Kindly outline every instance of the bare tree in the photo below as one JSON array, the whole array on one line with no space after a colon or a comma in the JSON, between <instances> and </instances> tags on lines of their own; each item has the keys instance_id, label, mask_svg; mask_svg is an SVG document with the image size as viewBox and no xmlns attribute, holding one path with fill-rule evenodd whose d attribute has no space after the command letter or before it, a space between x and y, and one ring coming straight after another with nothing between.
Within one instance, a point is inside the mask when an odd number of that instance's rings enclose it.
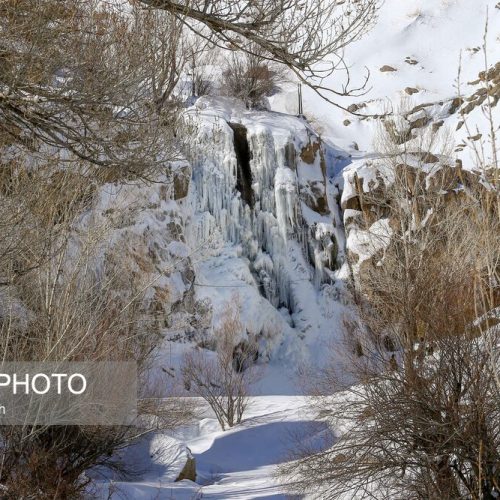
<instances>
[{"instance_id":1,"label":"bare tree","mask_svg":"<svg viewBox=\"0 0 500 500\"><path fill-rule=\"evenodd\" d=\"M239 319L239 309L227 305L220 328L215 333L215 353L208 351L196 350L186 354L182 367L182 372L185 388L205 400L214 412L223 430L240 423L248 404L248 395L249 385L256 380L257 373L254 365L257 355L256 345L246 342L239 342L243 327Z\"/></svg>"},{"instance_id":2,"label":"bare tree","mask_svg":"<svg viewBox=\"0 0 500 500\"><path fill-rule=\"evenodd\" d=\"M314 0L310 1L284 0L218 0L214 1L198 0L179 2L168 0L140 0L142 4L169 12L196 34L223 48L238 49L253 54L256 46L264 52L266 58L285 65L300 79L334 105L345 109L331 100L338 96L363 94L368 78L359 85L351 85L348 67L344 60L343 51L349 44L358 39L369 30L374 21L380 2L376 0ZM325 87L321 80L338 70L344 73L344 85L336 89Z\"/></svg>"},{"instance_id":3,"label":"bare tree","mask_svg":"<svg viewBox=\"0 0 500 500\"><path fill-rule=\"evenodd\" d=\"M4 1L1 5L0 80L0 131L8 140L11 147L52 157L58 155L61 162L83 160L96 167L114 169L126 176L150 178L151 173L165 168L168 160L177 158L179 154L175 139L175 114L164 106L179 75L177 54L179 49L181 32L179 25L166 14L147 11L119 2L112 5L94 0L83 0L76 2L61 2L56 0Z\"/></svg>"},{"instance_id":4,"label":"bare tree","mask_svg":"<svg viewBox=\"0 0 500 500\"><path fill-rule=\"evenodd\" d=\"M171 92L182 69L182 59L174 56L180 49L179 22L162 24L162 20L176 21L166 14L88 0L73 2L16 0L1 2L0 81L0 205L2 213L0 247L0 350L3 361L77 361L136 360L141 376L148 368L151 354L159 338L153 334L152 316L142 302L147 283L137 282L121 286L122 269L107 262L98 266L98 253L109 227L81 226L82 214L91 207L95 193L105 181L156 178L179 153L179 140L175 138L176 105ZM95 465L120 466L113 453L152 429L154 425L171 426L184 421L190 412L176 399L161 405L146 393L138 411L148 414L147 425L98 427L66 426L18 426L1 428L0 477L3 498L77 498L86 486L81 473ZM165 418L166 408L173 411Z\"/></svg>"},{"instance_id":5,"label":"bare tree","mask_svg":"<svg viewBox=\"0 0 500 500\"><path fill-rule=\"evenodd\" d=\"M467 146L472 150L476 168L491 188L488 192L488 197L485 202L478 206L486 205L486 210L493 215L485 219L478 235L489 259L485 266L487 270L486 276L481 288L482 293L478 298L477 315L481 317L479 324L481 332L490 346L490 364L492 371L496 378L497 389L500 394L500 376L496 371L500 358L495 345L495 329L498 322L499 313L495 307L500 303L500 290L498 284L500 280L500 256L493 250L500 246L499 236L500 218L500 167L499 160L500 146L498 142L498 124L495 118L494 109L498 102L498 92L496 92L494 83L500 73L500 61L490 67L487 50L489 29L489 21L487 17L485 24L482 51L484 62L484 69L479 75L479 81L485 96L485 102L482 108L489 127L488 134L484 134L478 142L470 140L474 135L464 108L460 110L461 117L468 135ZM457 81L459 98L462 98L462 83L461 74L462 68L460 63ZM480 311L491 311L482 317ZM476 213L476 218L482 214Z\"/></svg>"},{"instance_id":6,"label":"bare tree","mask_svg":"<svg viewBox=\"0 0 500 500\"><path fill-rule=\"evenodd\" d=\"M498 466L499 456L499 401L495 394L494 379L488 364L489 351L479 337L467 337L455 333L454 337L441 337L433 342L432 347L421 345L405 355L406 361L404 367L398 354L376 352L379 365L375 368L373 351L371 362L353 357L351 361L361 384L352 386L337 396L326 392L313 398L312 403L321 419L334 429L342 429L342 434L333 446L322 450L297 441L293 461L283 466L281 471L293 492L315 492L316 498L414 498L429 499L452 498L496 498L499 485ZM338 371L331 368L321 373L317 392L342 388ZM400 360L390 364L391 359Z\"/></svg>"},{"instance_id":7,"label":"bare tree","mask_svg":"<svg viewBox=\"0 0 500 500\"><path fill-rule=\"evenodd\" d=\"M80 183L72 172L61 173L70 179L58 180L67 190L53 190L52 179L37 178L37 192L46 203L32 202L30 215L39 227L19 234L22 238L17 248L26 252L16 257L22 260L31 258L27 249L32 248L34 254L21 275L17 271L13 256L0 262L2 274L6 283L0 290L0 355L3 361L37 361L41 362L86 361L136 361L140 379L147 382L152 352L161 338L155 334L154 316L142 302L148 284L141 280L120 281L125 268L99 259L102 238L111 230L107 225L78 228L79 215L86 204L83 187L89 185L88 179ZM146 390L141 390L138 408L140 419L132 425L98 427L72 425L62 426L40 425L0 426L0 480L4 498L77 498L87 485L81 481L81 474L91 467L104 466L124 471L115 453L147 433L185 423L192 417L193 406L163 390L162 401L146 384ZM41 262L35 251L40 240L46 249L46 258ZM38 208L48 210L39 214Z\"/></svg>"}]
</instances>

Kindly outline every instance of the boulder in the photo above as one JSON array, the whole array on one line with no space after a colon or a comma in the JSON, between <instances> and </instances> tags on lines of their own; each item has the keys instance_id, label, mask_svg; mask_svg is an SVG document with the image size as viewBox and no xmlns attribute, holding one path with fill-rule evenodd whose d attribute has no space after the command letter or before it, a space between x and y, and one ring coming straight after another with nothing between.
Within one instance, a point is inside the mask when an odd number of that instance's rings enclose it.
<instances>
[{"instance_id":1,"label":"boulder","mask_svg":"<svg viewBox=\"0 0 500 500\"><path fill-rule=\"evenodd\" d=\"M188 193L191 179L191 166L187 163L183 163L173 166L173 194L174 200L178 200L186 197Z\"/></svg>"},{"instance_id":2,"label":"boulder","mask_svg":"<svg viewBox=\"0 0 500 500\"><path fill-rule=\"evenodd\" d=\"M188 453L186 462L182 470L178 476L175 481L178 482L184 480L189 480L195 482L196 480L196 460L192 455L189 449L187 449Z\"/></svg>"},{"instance_id":3,"label":"boulder","mask_svg":"<svg viewBox=\"0 0 500 500\"><path fill-rule=\"evenodd\" d=\"M305 186L301 188L301 200L310 208L314 211L322 215L326 215L330 213L330 210L328 206L326 191L324 183L318 181L316 182L311 181Z\"/></svg>"},{"instance_id":4,"label":"boulder","mask_svg":"<svg viewBox=\"0 0 500 500\"><path fill-rule=\"evenodd\" d=\"M408 55L405 59L405 61L407 64L414 65L418 64L418 62L417 60L412 58L409 56Z\"/></svg>"},{"instance_id":5,"label":"boulder","mask_svg":"<svg viewBox=\"0 0 500 500\"><path fill-rule=\"evenodd\" d=\"M425 110L421 108L421 110L406 116L406 118L410 125L411 130L418 128L422 128L428 124L430 120Z\"/></svg>"},{"instance_id":6,"label":"boulder","mask_svg":"<svg viewBox=\"0 0 500 500\"><path fill-rule=\"evenodd\" d=\"M432 130L435 134L444 124L444 120L438 120L432 124Z\"/></svg>"},{"instance_id":7,"label":"boulder","mask_svg":"<svg viewBox=\"0 0 500 500\"><path fill-rule=\"evenodd\" d=\"M355 113L361 109L366 107L366 104L364 103L357 104L353 103L354 104L349 105L347 109L347 111L351 113Z\"/></svg>"},{"instance_id":8,"label":"boulder","mask_svg":"<svg viewBox=\"0 0 500 500\"><path fill-rule=\"evenodd\" d=\"M310 143L302 148L300 156L303 162L310 165L314 163L316 159L316 153L320 150L321 146L321 142L318 140Z\"/></svg>"}]
</instances>

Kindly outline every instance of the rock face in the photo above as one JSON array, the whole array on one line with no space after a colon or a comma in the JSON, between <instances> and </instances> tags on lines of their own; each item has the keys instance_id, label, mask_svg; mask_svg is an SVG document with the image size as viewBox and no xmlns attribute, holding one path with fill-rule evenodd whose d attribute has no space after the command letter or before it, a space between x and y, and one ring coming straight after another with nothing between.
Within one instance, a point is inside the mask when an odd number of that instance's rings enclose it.
<instances>
[{"instance_id":1,"label":"rock face","mask_svg":"<svg viewBox=\"0 0 500 500\"><path fill-rule=\"evenodd\" d=\"M168 328L181 317L187 328L202 329L210 324L210 315L203 319L197 316L198 306L194 294L195 273L189 256L191 251L185 240L186 211L174 200L187 197L190 181L190 167L186 162L173 165L173 183L167 178L158 178L156 183L146 185L140 182L123 185L105 184L96 195L95 203L87 217L94 226L106 228L106 237L102 242L96 267L118 274L113 282L117 292L127 296L139 293L143 298L141 308L143 314L153 320L153 329L159 333L163 328Z\"/></svg>"},{"instance_id":2,"label":"rock face","mask_svg":"<svg viewBox=\"0 0 500 500\"><path fill-rule=\"evenodd\" d=\"M316 136L311 136L307 145L302 147L300 157L304 170L300 184L300 190L301 200L310 208L314 211L322 215L328 215L330 211L328 204L326 189L326 163L322 143L320 138ZM319 165L322 177L318 178L308 176L309 172L304 171L307 169L306 165L311 165L311 171L317 170Z\"/></svg>"},{"instance_id":3,"label":"rock face","mask_svg":"<svg viewBox=\"0 0 500 500\"><path fill-rule=\"evenodd\" d=\"M396 120L388 119L382 122L397 144L404 144L414 139L420 130L431 125L433 132L437 132L445 123L446 119L455 114L459 113L466 116L486 105L488 97L494 113L500 100L500 61L486 71L479 72L477 80L467 83L475 89L467 96L451 98L436 102L422 103L403 113ZM412 87L405 87L405 94L412 95L418 93L419 89ZM478 134L463 138L472 141L479 141L482 137ZM455 152L462 152L465 145L458 143ZM455 128L458 132L463 126L465 121L461 120Z\"/></svg>"},{"instance_id":4,"label":"rock face","mask_svg":"<svg viewBox=\"0 0 500 500\"><path fill-rule=\"evenodd\" d=\"M244 294L249 287L253 289L244 308L255 307L259 310L240 340L252 340L258 343L258 356L268 358L279 350L286 332L291 337L311 330L326 331L322 321L332 322L322 316L317 303L337 294L338 273L344 262L344 244L340 205L340 188L329 183L327 172L338 152L323 142L303 119L292 116L247 110L237 103L200 97L195 106L186 110L186 120L191 120L191 148L186 160L173 163L167 174L154 179L154 183L130 182L126 184L111 181L98 187L89 210L83 217L80 230L84 232L86 225L106 229L95 260L96 273L115 272L114 291L124 297L142 296L138 317L148 319L143 328L160 339L166 335L175 340L188 339L198 341L211 335L222 301L216 303L220 283L215 284L213 294L211 277L205 278L200 267L206 259L228 279L221 284L228 288L237 278L242 280L236 291ZM185 475L192 478L193 465L188 463Z\"/></svg>"},{"instance_id":5,"label":"rock face","mask_svg":"<svg viewBox=\"0 0 500 500\"><path fill-rule=\"evenodd\" d=\"M191 180L191 174L192 174L190 165L186 162L178 162L172 165L173 187L173 200L179 200L187 197Z\"/></svg>"},{"instance_id":6,"label":"rock face","mask_svg":"<svg viewBox=\"0 0 500 500\"><path fill-rule=\"evenodd\" d=\"M483 189L480 177L476 172L463 170L461 162L450 165L450 159L425 152L416 152L405 155L405 163L394 162L389 166L384 159L369 161L357 161L343 171L344 189L341 202L344 213L344 223L347 237L346 250L356 283L359 287L364 272L376 265L383 255L384 250L390 243L393 232L399 225L399 221L392 218L388 200L391 186L396 179L403 179L410 199L415 192L422 189L442 197L444 203L459 203L465 189ZM411 208L415 222L419 223L425 219L428 208L416 195Z\"/></svg>"},{"instance_id":7,"label":"rock face","mask_svg":"<svg viewBox=\"0 0 500 500\"><path fill-rule=\"evenodd\" d=\"M471 85L478 85L479 87L473 94L465 99L465 103L462 108L462 113L467 114L469 113L475 108L482 105L489 96L491 100L492 107L496 107L500 99L500 62L498 62L488 70L480 72L477 80L471 83Z\"/></svg>"},{"instance_id":8,"label":"rock face","mask_svg":"<svg viewBox=\"0 0 500 500\"><path fill-rule=\"evenodd\" d=\"M195 482L196 480L196 460L192 455L189 449L187 449L188 453L187 459L184 467L176 479L176 483L183 480L189 480Z\"/></svg>"}]
</instances>

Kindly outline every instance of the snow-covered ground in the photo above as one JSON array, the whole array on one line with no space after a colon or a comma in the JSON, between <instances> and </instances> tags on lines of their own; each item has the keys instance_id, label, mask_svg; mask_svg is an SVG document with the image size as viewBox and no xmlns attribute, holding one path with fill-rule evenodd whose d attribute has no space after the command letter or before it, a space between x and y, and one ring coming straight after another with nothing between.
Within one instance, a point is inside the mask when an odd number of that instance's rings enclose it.
<instances>
[{"instance_id":1,"label":"snow-covered ground","mask_svg":"<svg viewBox=\"0 0 500 500\"><path fill-rule=\"evenodd\" d=\"M187 500L202 498L218 500L227 499L286 499L283 487L275 476L276 465L287 460L291 450L291 443L296 439L309 439L325 430L323 426L314 422L313 416L308 409L307 400L301 396L260 396L251 398L251 404L243 424L222 433L217 422L207 409L207 416L194 425L178 430L176 438L187 446L196 460L197 477L196 483L186 480L175 483L174 479L181 469L176 458L182 454L174 439L168 436L149 438L138 446L136 452L127 456L125 462L132 465L138 470L146 470L139 480L124 481L116 480L102 482L97 486L101 496L106 498L111 490L113 499L127 498L142 499L178 499Z\"/></svg>"},{"instance_id":2,"label":"snow-covered ground","mask_svg":"<svg viewBox=\"0 0 500 500\"><path fill-rule=\"evenodd\" d=\"M264 336L261 355L266 361L262 380L253 389L252 404L242 424L223 433L209 411L199 422L170 436L157 433L143 442L125 458L140 474L136 478L100 482L97 491L99 498L128 499L284 499L284 488L274 477L277 464L287 459L292 435L306 437L321 430L310 425L314 418L295 373L302 363L321 363L332 347L341 350L344 339L342 323L350 309L343 301L342 284L349 274L344 265L333 274L333 284L319 282L297 239L288 239L294 225L295 176L282 153L288 140L306 141L304 123L295 117L297 110L296 87L292 84L270 99L273 113L246 112L242 107L223 100L203 100L186 113L193 114L204 153L194 164L194 182L181 210L186 221L186 244L197 251L190 257L195 271L196 300L212 302L214 327L226 302L239 300L242 320L249 333ZM498 0L385 0L375 28L365 37L348 48L345 55L354 82L362 80L366 67L371 75L366 93L358 97L347 97L336 100L345 107L357 104L363 114L381 114L402 106L409 110L420 104L431 104L424 113L433 122L441 120L454 132L462 117L449 112L450 102L457 94L456 82L460 55L462 59L461 92L467 96L479 88L473 83L486 64L481 50L487 10L489 17L487 53L490 65L500 60L500 11ZM336 207L336 185L343 186L342 171L350 163L352 168L364 168L364 161L377 155L373 143L381 124L377 119L360 119L327 103L309 89L305 89L305 114L326 144L326 189L330 213L322 215L299 202L303 218L318 231L334 233L342 253L344 245L343 224ZM234 195L235 158L228 121L247 126L254 153L254 191L258 193L263 215L258 222ZM162 367L175 370L181 353L192 344L167 343L158 360ZM186 446L196 459L197 481L174 482L187 456ZM484 114L479 106L470 113L471 129L486 127ZM309 175L308 183L321 171L298 166L298 175ZM456 152L466 167L473 162L470 150ZM468 140L465 127L454 134L455 144ZM263 293L262 273L268 273L273 286ZM494 110L500 123L500 106Z\"/></svg>"}]
</instances>

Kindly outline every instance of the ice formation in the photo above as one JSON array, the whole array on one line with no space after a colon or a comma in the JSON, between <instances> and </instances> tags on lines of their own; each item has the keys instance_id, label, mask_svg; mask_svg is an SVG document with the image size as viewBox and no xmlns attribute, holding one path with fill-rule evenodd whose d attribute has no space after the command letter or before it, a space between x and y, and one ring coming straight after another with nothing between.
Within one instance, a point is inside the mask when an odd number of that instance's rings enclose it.
<instances>
[{"instance_id":1,"label":"ice formation","mask_svg":"<svg viewBox=\"0 0 500 500\"><path fill-rule=\"evenodd\" d=\"M343 229L339 203L340 189L326 171L335 171L335 165L329 165L334 155L304 119L279 113L248 111L236 100L203 97L185 111L185 120L193 138L187 155L193 169L189 198L191 212L186 225L186 237L189 248L198 250L197 281L198 295L215 302L219 296L227 300L232 286L241 299L245 310L254 311L243 318L248 332L269 337L266 344L278 342L269 331L275 330L274 336L286 337L283 331L294 330L296 338L301 338L307 331L326 336L330 335L328 314L322 313L325 295L337 297L340 284L339 272L344 262Z\"/></svg>"},{"instance_id":2,"label":"ice formation","mask_svg":"<svg viewBox=\"0 0 500 500\"><path fill-rule=\"evenodd\" d=\"M195 141L191 148L190 160L193 166L193 219L190 232L191 246L219 239L220 244L230 243L241 246L243 255L249 260L250 266L265 297L276 307L283 306L293 310L296 305L292 283L295 277L290 265L290 244L300 245L306 261L310 261L310 279L316 281L316 285L335 280L332 271L337 268L342 257L338 255L331 213L339 210L327 197L327 179L321 165L321 142L303 120L290 116L261 112L244 111L236 102L202 98L187 113L187 119L195 128ZM249 158L241 159L241 151L235 150L234 130L240 135L245 131ZM251 186L241 186L242 161L249 161ZM307 206L314 205L321 190L323 215Z\"/></svg>"}]
</instances>

